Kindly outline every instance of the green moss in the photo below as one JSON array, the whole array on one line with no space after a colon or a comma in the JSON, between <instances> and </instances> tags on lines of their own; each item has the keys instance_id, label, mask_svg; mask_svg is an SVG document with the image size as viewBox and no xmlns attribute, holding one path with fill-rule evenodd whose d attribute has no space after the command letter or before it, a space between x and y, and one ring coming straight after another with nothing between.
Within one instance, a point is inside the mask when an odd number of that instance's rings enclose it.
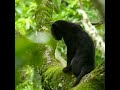
<instances>
[{"instance_id":1,"label":"green moss","mask_svg":"<svg viewBox=\"0 0 120 90\"><path fill-rule=\"evenodd\" d=\"M71 73L66 73L68 74L63 73L62 69L64 68L60 66L52 66L50 67L49 67L47 71L44 73L44 78L43 76L44 81L43 82L43 86L45 90L66 90L70 89L75 79L74 76L73 77Z\"/></svg>"},{"instance_id":2,"label":"green moss","mask_svg":"<svg viewBox=\"0 0 120 90\"><path fill-rule=\"evenodd\" d=\"M105 86L104 87L105 75L105 68L104 64L105 66L104 60L98 67L89 74L84 77L83 78L80 83L79 85L74 88L70 89L73 90L104 90ZM89 77L85 79L87 80L85 81L84 82L85 77Z\"/></svg>"},{"instance_id":3,"label":"green moss","mask_svg":"<svg viewBox=\"0 0 120 90\"><path fill-rule=\"evenodd\" d=\"M104 84L103 80L102 80L97 77L98 78L94 78L83 84L82 84L72 90L104 90Z\"/></svg>"}]
</instances>

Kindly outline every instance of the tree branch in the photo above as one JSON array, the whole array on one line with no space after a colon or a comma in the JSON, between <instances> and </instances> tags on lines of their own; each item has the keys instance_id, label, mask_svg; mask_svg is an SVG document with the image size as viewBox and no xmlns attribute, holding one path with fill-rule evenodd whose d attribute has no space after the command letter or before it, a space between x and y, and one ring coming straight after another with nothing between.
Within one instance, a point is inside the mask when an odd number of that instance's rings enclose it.
<instances>
[{"instance_id":1,"label":"tree branch","mask_svg":"<svg viewBox=\"0 0 120 90\"><path fill-rule=\"evenodd\" d=\"M83 11L84 10L81 0L79 0L80 7Z\"/></svg>"},{"instance_id":2,"label":"tree branch","mask_svg":"<svg viewBox=\"0 0 120 90\"><path fill-rule=\"evenodd\" d=\"M98 26L104 23L104 20L102 20L98 22L93 22L90 24L97 26Z\"/></svg>"},{"instance_id":3,"label":"tree branch","mask_svg":"<svg viewBox=\"0 0 120 90\"><path fill-rule=\"evenodd\" d=\"M82 9L80 5L80 9L81 10L79 10L83 17L81 21L85 29L85 31L89 32L88 33L92 38L96 46L96 48L102 52L104 58L105 50L105 44L101 37L96 29L92 24L89 19L86 13L83 9L83 7ZM81 1L82 0L78 0L80 1L80 4L82 4Z\"/></svg>"}]
</instances>

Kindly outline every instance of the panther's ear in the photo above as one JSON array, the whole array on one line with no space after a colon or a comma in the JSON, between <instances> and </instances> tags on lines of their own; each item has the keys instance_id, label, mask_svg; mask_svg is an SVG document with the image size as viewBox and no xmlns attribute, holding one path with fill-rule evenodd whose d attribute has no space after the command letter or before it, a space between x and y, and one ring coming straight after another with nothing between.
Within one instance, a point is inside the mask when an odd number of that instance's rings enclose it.
<instances>
[{"instance_id":1,"label":"panther's ear","mask_svg":"<svg viewBox=\"0 0 120 90\"><path fill-rule=\"evenodd\" d=\"M58 27L57 24L53 23L52 26L52 27L55 31Z\"/></svg>"},{"instance_id":2,"label":"panther's ear","mask_svg":"<svg viewBox=\"0 0 120 90\"><path fill-rule=\"evenodd\" d=\"M54 23L53 22L52 27L55 27L57 25Z\"/></svg>"}]
</instances>

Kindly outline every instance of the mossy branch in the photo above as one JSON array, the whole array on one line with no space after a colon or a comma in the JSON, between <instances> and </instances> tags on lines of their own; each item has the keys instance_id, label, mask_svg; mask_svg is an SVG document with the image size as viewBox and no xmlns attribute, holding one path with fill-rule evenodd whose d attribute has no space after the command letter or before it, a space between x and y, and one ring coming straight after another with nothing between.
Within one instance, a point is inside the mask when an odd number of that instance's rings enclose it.
<instances>
[{"instance_id":1,"label":"mossy branch","mask_svg":"<svg viewBox=\"0 0 120 90\"><path fill-rule=\"evenodd\" d=\"M88 74L84 76L80 82L76 87L72 88L72 84L74 83L76 79L74 75L71 73L65 73L61 70L64 68L60 65L56 63L56 65L52 65L41 75L43 76L42 79L42 83L45 90L104 90L104 86L105 74L105 69L104 64L105 66L104 60L98 67Z\"/></svg>"}]
</instances>

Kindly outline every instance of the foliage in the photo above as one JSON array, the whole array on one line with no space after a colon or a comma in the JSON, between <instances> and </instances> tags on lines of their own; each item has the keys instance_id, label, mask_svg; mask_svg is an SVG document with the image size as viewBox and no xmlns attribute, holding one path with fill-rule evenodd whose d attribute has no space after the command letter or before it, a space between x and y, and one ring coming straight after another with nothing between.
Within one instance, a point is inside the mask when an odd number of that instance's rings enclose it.
<instances>
[{"instance_id":1,"label":"foliage","mask_svg":"<svg viewBox=\"0 0 120 90\"><path fill-rule=\"evenodd\" d=\"M17 83L16 90L45 90L43 89L42 89L41 80L39 79L41 79L40 75L38 75L36 71L35 72L34 68L28 65L26 65L21 68L22 69L17 70L16 75L17 73L16 78L16 82L17 80L16 85Z\"/></svg>"},{"instance_id":2,"label":"foliage","mask_svg":"<svg viewBox=\"0 0 120 90\"><path fill-rule=\"evenodd\" d=\"M49 55L53 55L54 52L52 51L53 52L52 54L50 50L49 50L48 46L52 48L55 48L55 42L53 38L52 41L49 34L48 33L46 39L45 37L46 33L41 33L40 36L41 34L41 38L40 41L36 40L36 39L29 37L29 39L17 32L16 31L15 38L15 70L16 76L15 74L16 84L15 82L16 86L16 90L22 90L20 89L25 90L23 89L28 90L40 90L38 89L43 90L39 88L41 88L41 81L40 81L41 79L39 74L37 74L37 67L41 67L44 63L48 62L52 62L49 59ZM41 41L42 40L44 40L44 42ZM33 36L35 37L34 34ZM43 34L43 37L42 35ZM33 88L35 89L32 89Z\"/></svg>"},{"instance_id":3,"label":"foliage","mask_svg":"<svg viewBox=\"0 0 120 90\"><path fill-rule=\"evenodd\" d=\"M36 23L34 19L35 17L34 13L35 13L37 6L37 4L33 1L35 0L15 0L15 29L21 33L21 34L25 35L25 34L30 32L34 30L36 26Z\"/></svg>"},{"instance_id":4,"label":"foliage","mask_svg":"<svg viewBox=\"0 0 120 90\"><path fill-rule=\"evenodd\" d=\"M43 52L46 48L39 44L35 43L23 36L18 33L17 35L16 33L15 42L15 60L16 64L15 67L16 69L22 66L27 64L30 65L42 65L43 61L43 54L44 56Z\"/></svg>"},{"instance_id":5,"label":"foliage","mask_svg":"<svg viewBox=\"0 0 120 90\"><path fill-rule=\"evenodd\" d=\"M37 24L36 28L38 28L35 30L40 31L44 30L45 31L46 30L47 32L49 27L50 28L51 19L53 19L51 17L52 13L52 9L53 11L51 1L47 0L39 0L41 1L37 0L36 0L38 8L37 6L37 8L35 14L35 20Z\"/></svg>"}]
</instances>

